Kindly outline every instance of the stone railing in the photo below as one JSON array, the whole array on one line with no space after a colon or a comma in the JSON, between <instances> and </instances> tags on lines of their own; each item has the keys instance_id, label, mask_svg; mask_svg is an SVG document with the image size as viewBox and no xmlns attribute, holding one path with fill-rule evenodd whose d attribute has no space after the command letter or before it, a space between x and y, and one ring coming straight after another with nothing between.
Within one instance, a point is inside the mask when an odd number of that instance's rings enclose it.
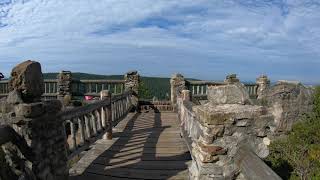
<instances>
[{"instance_id":1,"label":"stone railing","mask_svg":"<svg viewBox=\"0 0 320 180\"><path fill-rule=\"evenodd\" d=\"M100 91L107 90L112 93L115 94L120 94L124 92L125 88L125 80L77 80L73 79L71 83L70 92L71 96L85 96L89 95L90 96L99 97L100 95ZM45 99L57 99L58 94L59 92L58 79L45 79L44 82L45 93L41 96ZM1 97L5 97L8 95L9 91L9 81L7 80L3 80L5 81L0 81L0 99Z\"/></svg>"},{"instance_id":2,"label":"stone railing","mask_svg":"<svg viewBox=\"0 0 320 180\"><path fill-rule=\"evenodd\" d=\"M69 159L81 152L92 139L92 138L96 137L103 132L107 131L107 139L112 139L112 127L117 124L120 120L128 114L132 106L131 101L131 91L127 91L122 94L112 96L108 91L101 91L101 100L85 106L81 107L75 108L61 112L59 115L63 121L66 132L65 136L68 140L69 150Z\"/></svg>"},{"instance_id":3,"label":"stone railing","mask_svg":"<svg viewBox=\"0 0 320 180\"><path fill-rule=\"evenodd\" d=\"M223 82L207 81L188 81L187 79L186 84L186 89L188 89L191 93L193 98L200 100L207 100L207 95L209 85L210 86L218 86L227 84ZM244 83L244 85L249 94L249 95L252 99L256 99L257 97L258 84L252 83Z\"/></svg>"},{"instance_id":4,"label":"stone railing","mask_svg":"<svg viewBox=\"0 0 320 180\"><path fill-rule=\"evenodd\" d=\"M45 79L44 82L45 91L42 97L46 99L56 99L57 93L57 82L59 82L55 79ZM2 97L6 97L8 94L10 90L9 89L9 80L2 80L4 81L0 81L0 98Z\"/></svg>"},{"instance_id":5,"label":"stone railing","mask_svg":"<svg viewBox=\"0 0 320 180\"><path fill-rule=\"evenodd\" d=\"M112 93L115 94L120 94L124 92L124 86L125 80L73 80L72 83L72 94L75 96L84 96L88 95L98 97L100 96L100 91L107 90Z\"/></svg>"},{"instance_id":6,"label":"stone railing","mask_svg":"<svg viewBox=\"0 0 320 180\"><path fill-rule=\"evenodd\" d=\"M7 80L4 80L0 81L0 98L5 97L8 95L9 91L9 81Z\"/></svg>"}]
</instances>

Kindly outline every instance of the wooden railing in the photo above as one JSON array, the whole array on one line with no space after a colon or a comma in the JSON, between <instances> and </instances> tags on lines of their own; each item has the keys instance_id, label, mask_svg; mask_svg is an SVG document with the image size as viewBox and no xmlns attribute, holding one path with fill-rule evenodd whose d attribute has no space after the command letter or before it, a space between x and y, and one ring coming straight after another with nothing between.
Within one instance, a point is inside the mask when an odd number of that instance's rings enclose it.
<instances>
[{"instance_id":1,"label":"wooden railing","mask_svg":"<svg viewBox=\"0 0 320 180\"><path fill-rule=\"evenodd\" d=\"M201 100L205 100L207 99L208 87L211 86L216 86L225 85L225 83L224 82L206 81L186 81L186 85L187 89L191 92L193 98ZM258 85L254 83L250 84L251 83L244 83L245 87L249 94L250 98L254 98L253 99L257 98L257 91Z\"/></svg>"},{"instance_id":2,"label":"wooden railing","mask_svg":"<svg viewBox=\"0 0 320 180\"><path fill-rule=\"evenodd\" d=\"M91 139L98 136L100 134L105 131L112 134L112 127L119 121L128 114L132 106L131 101L131 91L127 91L122 94L113 96L96 102L82 107L75 108L61 112L59 115L63 121L66 132L65 136L68 140L69 150L70 153L69 158L72 158L83 150Z\"/></svg>"}]
</instances>

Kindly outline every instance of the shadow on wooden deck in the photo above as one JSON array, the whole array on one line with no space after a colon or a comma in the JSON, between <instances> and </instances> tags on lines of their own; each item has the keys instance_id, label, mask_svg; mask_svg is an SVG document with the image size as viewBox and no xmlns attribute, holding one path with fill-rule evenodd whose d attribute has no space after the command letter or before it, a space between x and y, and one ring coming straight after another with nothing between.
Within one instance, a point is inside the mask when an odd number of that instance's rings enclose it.
<instances>
[{"instance_id":1,"label":"shadow on wooden deck","mask_svg":"<svg viewBox=\"0 0 320 180\"><path fill-rule=\"evenodd\" d=\"M180 136L179 121L178 121L175 113L136 113L125 125L122 132L114 133L114 139L117 139L112 144L106 140L102 140L102 143L98 144L92 149L92 153L97 155L92 157L92 162L85 170L82 174L70 177L71 180L80 179L78 180L91 179L99 180L110 179L188 179L188 162L191 158L186 146ZM85 158L81 160L85 162Z\"/></svg>"}]
</instances>

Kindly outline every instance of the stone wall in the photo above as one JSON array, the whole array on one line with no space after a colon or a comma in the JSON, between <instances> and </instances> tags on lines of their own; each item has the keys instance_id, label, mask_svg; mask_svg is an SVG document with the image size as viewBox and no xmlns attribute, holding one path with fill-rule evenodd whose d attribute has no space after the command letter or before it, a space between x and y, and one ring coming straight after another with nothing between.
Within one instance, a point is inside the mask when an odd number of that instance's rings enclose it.
<instances>
[{"instance_id":1,"label":"stone wall","mask_svg":"<svg viewBox=\"0 0 320 180\"><path fill-rule=\"evenodd\" d=\"M272 116L267 112L267 108L262 106L253 105L249 103L249 96L244 87L236 83L236 84L233 83L226 85L209 88L209 103L202 105L193 107L193 111L198 122L198 125L201 133L197 139L194 139L192 153L195 158L192 165L191 177L194 179L235 179L240 173L239 167L236 166L233 159L239 147L242 143L249 142L255 153L261 157L266 157L268 154L268 150L267 146L270 141L267 136L272 125Z\"/></svg>"},{"instance_id":2,"label":"stone wall","mask_svg":"<svg viewBox=\"0 0 320 180\"><path fill-rule=\"evenodd\" d=\"M68 175L67 162L66 139L65 139L63 123L56 115L60 111L62 106L60 101L56 100L50 101L40 101L41 95L44 91L44 86L40 63L29 60L18 65L13 69L10 84L11 90L7 98L2 99L0 106L1 114L0 124L4 125L8 125L14 129L27 143L32 150L33 156L32 160L26 160L25 158L18 148L11 143L8 143L1 146L6 155L6 161L10 167L11 171L19 178L43 180L67 179Z\"/></svg>"}]
</instances>

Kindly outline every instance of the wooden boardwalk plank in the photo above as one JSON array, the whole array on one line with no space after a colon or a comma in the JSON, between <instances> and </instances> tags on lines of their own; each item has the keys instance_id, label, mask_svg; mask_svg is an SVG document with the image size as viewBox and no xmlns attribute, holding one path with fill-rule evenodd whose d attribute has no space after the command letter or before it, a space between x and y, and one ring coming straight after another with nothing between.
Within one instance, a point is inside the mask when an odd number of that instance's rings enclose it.
<instances>
[{"instance_id":1,"label":"wooden boardwalk plank","mask_svg":"<svg viewBox=\"0 0 320 180\"><path fill-rule=\"evenodd\" d=\"M97 141L78 163L70 170L71 180L86 180L95 179L99 180L116 179L188 179L188 165L190 162L190 155L186 146L180 135L180 126L176 113L141 113L139 114L131 114L114 128L114 139L110 141L102 139Z\"/></svg>"}]
</instances>

